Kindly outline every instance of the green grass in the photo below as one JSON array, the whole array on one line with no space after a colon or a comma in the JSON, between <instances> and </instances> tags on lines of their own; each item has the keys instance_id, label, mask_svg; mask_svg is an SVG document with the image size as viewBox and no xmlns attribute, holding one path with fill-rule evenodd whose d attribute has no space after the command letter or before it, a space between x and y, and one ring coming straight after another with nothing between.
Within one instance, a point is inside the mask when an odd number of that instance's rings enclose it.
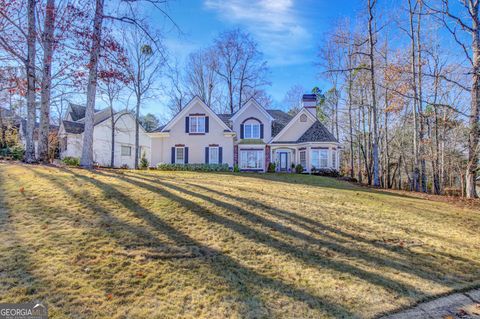
<instances>
[{"instance_id":1,"label":"green grass","mask_svg":"<svg viewBox=\"0 0 480 319\"><path fill-rule=\"evenodd\" d=\"M480 285L480 206L469 206L421 198L403 193L376 191L321 177L293 175L139 171L91 171L0 163L0 302L47 301L51 318L285 318L374 317L436 295Z\"/></svg>"}]
</instances>

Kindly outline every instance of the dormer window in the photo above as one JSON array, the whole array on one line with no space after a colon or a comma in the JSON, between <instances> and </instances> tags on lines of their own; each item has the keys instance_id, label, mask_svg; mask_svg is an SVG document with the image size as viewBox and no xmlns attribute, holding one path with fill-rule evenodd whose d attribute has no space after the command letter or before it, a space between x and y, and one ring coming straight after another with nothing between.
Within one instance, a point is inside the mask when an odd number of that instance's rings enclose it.
<instances>
[{"instance_id":1,"label":"dormer window","mask_svg":"<svg viewBox=\"0 0 480 319\"><path fill-rule=\"evenodd\" d=\"M205 133L205 116L190 116L190 127L189 132L192 133Z\"/></svg>"},{"instance_id":2,"label":"dormer window","mask_svg":"<svg viewBox=\"0 0 480 319\"><path fill-rule=\"evenodd\" d=\"M251 123L253 124L245 124L244 127L244 138L247 139L260 139L260 124L256 123Z\"/></svg>"}]
</instances>

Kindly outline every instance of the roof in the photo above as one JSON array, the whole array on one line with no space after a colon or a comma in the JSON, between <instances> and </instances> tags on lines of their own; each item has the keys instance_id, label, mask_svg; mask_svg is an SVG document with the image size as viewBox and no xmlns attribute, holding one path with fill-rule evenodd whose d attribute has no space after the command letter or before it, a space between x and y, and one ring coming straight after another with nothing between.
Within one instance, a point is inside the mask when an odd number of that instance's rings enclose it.
<instances>
[{"instance_id":1,"label":"roof","mask_svg":"<svg viewBox=\"0 0 480 319\"><path fill-rule=\"evenodd\" d=\"M76 122L64 120L63 123L63 127L64 125L65 132L73 134L79 134L83 133L84 129L84 125L85 124Z\"/></svg>"},{"instance_id":2,"label":"roof","mask_svg":"<svg viewBox=\"0 0 480 319\"><path fill-rule=\"evenodd\" d=\"M217 114L218 117L227 125L229 125L230 118L234 115L232 114Z\"/></svg>"},{"instance_id":3,"label":"roof","mask_svg":"<svg viewBox=\"0 0 480 319\"><path fill-rule=\"evenodd\" d=\"M69 121L65 120L63 121L65 132L75 134L79 134L83 133L84 129L85 118L84 117L76 121ZM110 117L110 110L111 109L107 108L101 111L97 111L94 115L94 126L99 124L106 120Z\"/></svg>"},{"instance_id":4,"label":"roof","mask_svg":"<svg viewBox=\"0 0 480 319\"><path fill-rule=\"evenodd\" d=\"M321 122L317 120L312 124L296 142L296 143L313 142L333 142L338 143L337 139L333 135Z\"/></svg>"},{"instance_id":5,"label":"roof","mask_svg":"<svg viewBox=\"0 0 480 319\"><path fill-rule=\"evenodd\" d=\"M272 137L276 136L292 119L292 116L285 112L280 110L270 109L269 110L265 110L274 118L274 122L272 124Z\"/></svg>"},{"instance_id":6,"label":"roof","mask_svg":"<svg viewBox=\"0 0 480 319\"><path fill-rule=\"evenodd\" d=\"M149 133L157 132L161 132L165 127L165 125L162 125L152 131Z\"/></svg>"}]
</instances>

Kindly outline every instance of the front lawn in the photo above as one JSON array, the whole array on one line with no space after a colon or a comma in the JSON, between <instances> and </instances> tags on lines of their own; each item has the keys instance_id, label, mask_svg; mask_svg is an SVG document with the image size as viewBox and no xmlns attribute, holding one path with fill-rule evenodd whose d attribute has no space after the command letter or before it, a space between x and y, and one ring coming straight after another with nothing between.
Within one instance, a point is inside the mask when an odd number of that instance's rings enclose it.
<instances>
[{"instance_id":1,"label":"front lawn","mask_svg":"<svg viewBox=\"0 0 480 319\"><path fill-rule=\"evenodd\" d=\"M290 175L101 170L93 171L0 163L0 302L46 301L51 318L272 318L371 317L406 306L428 297L480 284L480 206L465 206L393 192L380 192L321 177Z\"/></svg>"}]
</instances>

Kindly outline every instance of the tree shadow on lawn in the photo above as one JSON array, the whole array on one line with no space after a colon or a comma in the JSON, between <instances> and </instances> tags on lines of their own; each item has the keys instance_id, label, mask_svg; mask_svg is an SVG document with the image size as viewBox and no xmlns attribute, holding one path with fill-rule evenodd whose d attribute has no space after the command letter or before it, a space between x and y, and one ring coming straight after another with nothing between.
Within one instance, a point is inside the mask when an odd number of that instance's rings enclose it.
<instances>
[{"instance_id":1,"label":"tree shadow on lawn","mask_svg":"<svg viewBox=\"0 0 480 319\"><path fill-rule=\"evenodd\" d=\"M152 227L166 235L179 246L185 246L198 247L198 251L205 252L201 261L209 264L211 269L219 276L225 279L228 283L233 291L235 291L243 302L241 308L244 308L245 313L253 313L258 312L258 309L248 309L253 305L262 303L256 289L264 289L271 290L306 304L311 308L317 309L332 316L339 317L355 317L356 315L341 305L311 293L306 289L297 288L289 284L277 279L268 277L243 266L232 258L218 250L204 245L166 223L153 212L138 204L127 195L108 184L76 173L72 170L64 169L64 171L69 173L78 178L87 181L97 187L106 194L111 195L123 206L136 216L143 219ZM177 196L170 192L164 191L159 194L177 202L182 206L192 207L186 200ZM144 235L145 231L131 230L136 234ZM257 302L250 302L244 298L254 299ZM163 243L156 241L154 245L163 245ZM203 210L199 205L197 208ZM129 225L124 226L129 228Z\"/></svg>"},{"instance_id":2,"label":"tree shadow on lawn","mask_svg":"<svg viewBox=\"0 0 480 319\"><path fill-rule=\"evenodd\" d=\"M431 263L438 262L438 260L430 255L412 251L401 247L393 246L379 240L374 240L351 234L334 227L319 222L313 219L292 212L267 205L261 202L219 191L212 188L196 184L188 183L186 184L204 191L216 194L216 195L254 207L259 207L266 213L277 218L285 220L312 233L318 233L322 231L321 235L334 241L333 246L326 244L333 249L346 254L346 255L364 258L366 261L378 263L386 262L385 266L389 266L398 270L405 271L411 271L410 264L402 264L402 260L393 261L390 256L385 256L386 259L379 260L366 256L357 256L361 252L346 249L342 246L337 247L337 243L348 244L360 242L369 245L404 256L403 261L408 261L410 258L421 259L427 266L419 268L418 264L415 269L415 275L419 275L418 271L421 271L421 277L427 279L433 279ZM479 262L475 260L465 258L461 256L448 254L436 250L435 254L440 255L447 259L443 261L448 263L449 259L461 261L466 264L480 266ZM436 279L440 278L444 275L438 272ZM334 233L337 237L324 232ZM152 179L151 182L156 182Z\"/></svg>"},{"instance_id":3,"label":"tree shadow on lawn","mask_svg":"<svg viewBox=\"0 0 480 319\"><path fill-rule=\"evenodd\" d=\"M369 240L362 237L350 234L307 217L296 214L292 212L272 207L260 202L221 192L205 186L186 182L186 184L201 190L212 193L218 196L211 196L203 195L199 192L192 192L174 185L165 180L160 180L143 176L142 179L152 183L157 183L161 186L172 188L176 190L212 203L231 212L237 212L251 222L265 226L276 232L288 235L295 239L300 239L309 244L327 248L351 258L361 259L369 263L390 268L417 276L427 280L450 286L457 283L453 279L449 281L445 279L445 274L453 275L451 269L437 268L443 264L433 255L414 252L404 248L396 247L377 241ZM257 208L261 207L262 211L276 218L282 219L316 235L322 230L321 236L329 240L318 239L288 227L247 211L238 206L218 200L219 196ZM397 254L403 258L394 258L379 252L370 252L346 247L342 244L351 245L359 242ZM435 252L436 256L444 256L443 265L448 265L453 260L462 261L464 265L479 265L478 262L458 256L449 255L442 252ZM460 279L464 273L464 269L457 269L455 276ZM336 237L322 231L332 232L340 237ZM417 261L415 268L411 265L412 260ZM418 265L419 260L424 265Z\"/></svg>"},{"instance_id":4,"label":"tree shadow on lawn","mask_svg":"<svg viewBox=\"0 0 480 319\"><path fill-rule=\"evenodd\" d=\"M411 285L395 281L379 274L372 273L352 265L327 258L319 254L319 251L313 251L304 247L299 247L278 239L270 235L247 226L234 219L234 216L239 215L251 222L293 237L299 238L310 244L325 246L334 246L336 250L356 258L361 258L373 261L379 264L388 265L386 260L366 255L362 252L354 251L337 244L313 238L307 235L249 212L242 208L171 184L163 181L160 188L125 175L95 173L120 179L139 187L169 198L176 201L187 208L193 213L209 222L221 225L233 230L241 236L269 246L283 253L291 256L315 268L325 268L340 272L346 273L370 283L405 296L410 296L414 294L418 297L423 297L424 293ZM232 218L220 215L210 209L204 207L191 200L177 195L165 188L207 201L231 213ZM403 264L400 269L406 271ZM433 281L431 277L427 279Z\"/></svg>"}]
</instances>

